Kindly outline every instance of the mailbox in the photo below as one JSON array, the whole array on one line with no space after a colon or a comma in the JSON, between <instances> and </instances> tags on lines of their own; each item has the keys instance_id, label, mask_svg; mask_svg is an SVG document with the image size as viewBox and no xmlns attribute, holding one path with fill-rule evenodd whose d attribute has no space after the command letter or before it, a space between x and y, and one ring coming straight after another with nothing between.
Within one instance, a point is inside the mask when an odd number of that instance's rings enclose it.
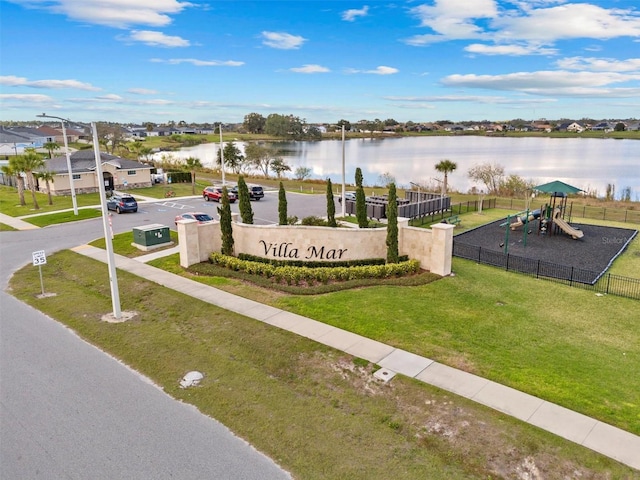
<instances>
[{"instance_id":1,"label":"mailbox","mask_svg":"<svg viewBox=\"0 0 640 480\"><path fill-rule=\"evenodd\" d=\"M171 243L169 227L159 224L151 224L133 228L134 243L146 247L151 247Z\"/></svg>"}]
</instances>

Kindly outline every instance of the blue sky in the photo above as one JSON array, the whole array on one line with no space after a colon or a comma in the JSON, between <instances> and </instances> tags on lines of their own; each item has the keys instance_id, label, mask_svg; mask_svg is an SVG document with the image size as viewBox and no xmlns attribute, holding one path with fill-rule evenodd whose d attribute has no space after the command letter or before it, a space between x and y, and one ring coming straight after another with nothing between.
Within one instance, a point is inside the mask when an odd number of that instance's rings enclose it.
<instances>
[{"instance_id":1,"label":"blue sky","mask_svg":"<svg viewBox=\"0 0 640 480\"><path fill-rule=\"evenodd\" d=\"M80 121L155 122L240 122L250 112L292 114L313 123L393 118L402 121L539 119L638 118L640 110L640 3L636 0L536 0L320 1L265 1L93 0L0 0L0 120L32 120L42 112Z\"/></svg>"}]
</instances>

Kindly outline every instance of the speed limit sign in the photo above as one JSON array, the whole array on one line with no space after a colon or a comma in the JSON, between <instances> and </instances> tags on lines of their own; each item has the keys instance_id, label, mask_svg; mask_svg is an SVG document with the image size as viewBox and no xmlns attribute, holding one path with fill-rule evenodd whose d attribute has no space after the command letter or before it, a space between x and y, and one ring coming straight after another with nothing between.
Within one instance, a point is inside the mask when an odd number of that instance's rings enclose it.
<instances>
[{"instance_id":1,"label":"speed limit sign","mask_svg":"<svg viewBox=\"0 0 640 480\"><path fill-rule=\"evenodd\" d=\"M36 251L32 252L33 266L38 266L43 265L47 263L46 259L46 255L44 250L39 250L41 251Z\"/></svg>"}]
</instances>

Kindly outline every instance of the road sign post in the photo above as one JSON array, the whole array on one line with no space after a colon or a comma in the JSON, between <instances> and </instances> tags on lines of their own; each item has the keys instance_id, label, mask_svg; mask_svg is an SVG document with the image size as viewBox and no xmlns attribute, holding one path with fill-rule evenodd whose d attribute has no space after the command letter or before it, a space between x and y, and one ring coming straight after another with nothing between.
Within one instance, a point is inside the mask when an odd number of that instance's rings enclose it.
<instances>
[{"instance_id":1,"label":"road sign post","mask_svg":"<svg viewBox=\"0 0 640 480\"><path fill-rule=\"evenodd\" d=\"M42 250L32 252L33 265L38 266L39 270L40 281L42 294L44 297L45 293L41 266L47 263L45 251Z\"/></svg>"}]
</instances>

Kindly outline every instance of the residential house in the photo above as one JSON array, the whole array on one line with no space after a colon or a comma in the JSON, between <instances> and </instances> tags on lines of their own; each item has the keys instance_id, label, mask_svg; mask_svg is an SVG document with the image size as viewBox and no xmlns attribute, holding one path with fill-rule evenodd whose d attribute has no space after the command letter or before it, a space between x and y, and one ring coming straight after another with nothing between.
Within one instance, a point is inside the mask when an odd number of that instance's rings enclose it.
<instances>
[{"instance_id":1,"label":"residential house","mask_svg":"<svg viewBox=\"0 0 640 480\"><path fill-rule=\"evenodd\" d=\"M152 166L100 152L102 164L104 186L108 190L125 190L129 188L151 187L152 183L151 174ZM70 155L70 159L74 188L77 193L89 193L99 191L99 185L96 176L96 169L95 158L93 148L75 152ZM55 195L70 195L71 191L66 156L59 156L45 161L45 170L50 171L55 174L54 182L50 182L51 193ZM40 185L41 190L45 185Z\"/></svg>"},{"instance_id":2,"label":"residential house","mask_svg":"<svg viewBox=\"0 0 640 480\"><path fill-rule=\"evenodd\" d=\"M564 122L559 125L558 124L557 130L560 131L579 133L583 132L585 129L585 127L579 123L575 122Z\"/></svg>"},{"instance_id":3,"label":"residential house","mask_svg":"<svg viewBox=\"0 0 640 480\"><path fill-rule=\"evenodd\" d=\"M0 126L0 156L22 155L27 148L41 148L47 141L47 137L36 130L25 127L7 127Z\"/></svg>"},{"instance_id":4,"label":"residential house","mask_svg":"<svg viewBox=\"0 0 640 480\"><path fill-rule=\"evenodd\" d=\"M604 121L598 123L592 127L593 132L594 131L598 131L611 132L614 130L615 124L612 124L606 121Z\"/></svg>"}]
</instances>

